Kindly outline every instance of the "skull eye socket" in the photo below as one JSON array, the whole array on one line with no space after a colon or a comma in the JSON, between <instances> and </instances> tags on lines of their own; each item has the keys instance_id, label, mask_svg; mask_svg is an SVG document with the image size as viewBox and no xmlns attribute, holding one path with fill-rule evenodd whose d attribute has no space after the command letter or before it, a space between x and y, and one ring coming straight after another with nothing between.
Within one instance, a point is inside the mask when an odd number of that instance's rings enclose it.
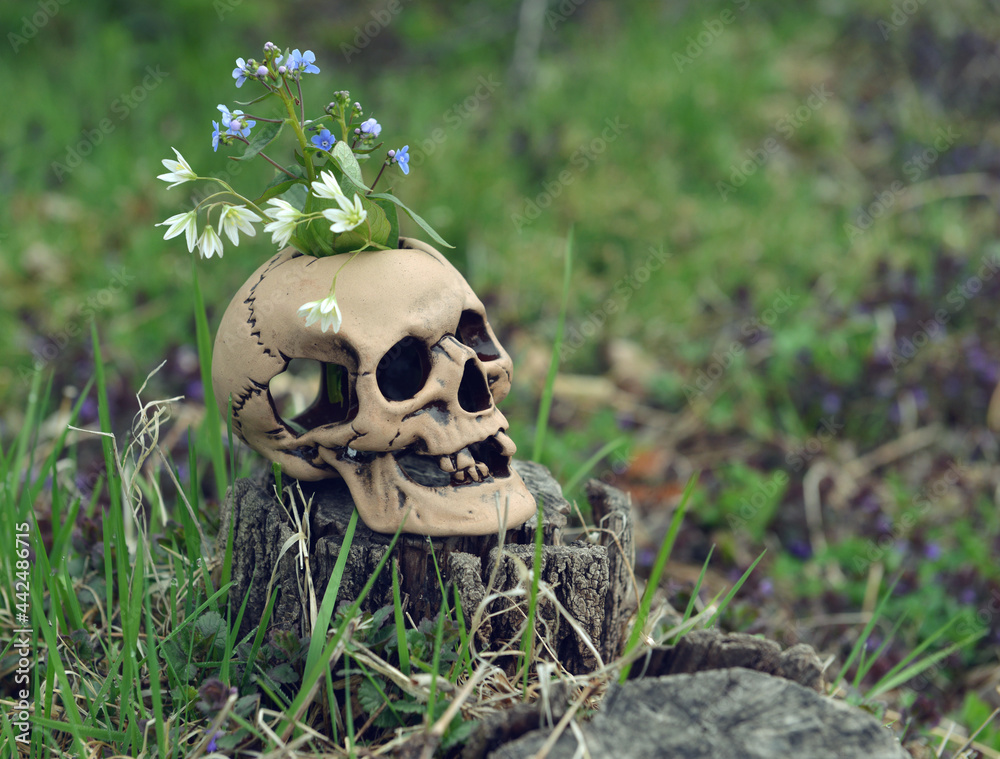
<instances>
[{"instance_id":1,"label":"skull eye socket","mask_svg":"<svg viewBox=\"0 0 1000 759\"><path fill-rule=\"evenodd\" d=\"M424 343L412 336L404 338L394 345L380 360L376 372L376 378L379 389L385 398L391 401L404 401L413 398L425 385L429 376L430 362L427 349Z\"/></svg>"},{"instance_id":2,"label":"skull eye socket","mask_svg":"<svg viewBox=\"0 0 1000 759\"><path fill-rule=\"evenodd\" d=\"M468 347L473 349L481 361L494 361L500 357L500 351L489 335L485 320L482 315L474 311L467 310L462 313L456 332L457 339Z\"/></svg>"},{"instance_id":3,"label":"skull eye socket","mask_svg":"<svg viewBox=\"0 0 1000 759\"><path fill-rule=\"evenodd\" d=\"M311 359L292 359L284 371L271 380L269 389L276 414L284 423L298 434L323 425L341 423L354 418L358 412L358 403L352 391L348 369L343 366Z\"/></svg>"}]
</instances>

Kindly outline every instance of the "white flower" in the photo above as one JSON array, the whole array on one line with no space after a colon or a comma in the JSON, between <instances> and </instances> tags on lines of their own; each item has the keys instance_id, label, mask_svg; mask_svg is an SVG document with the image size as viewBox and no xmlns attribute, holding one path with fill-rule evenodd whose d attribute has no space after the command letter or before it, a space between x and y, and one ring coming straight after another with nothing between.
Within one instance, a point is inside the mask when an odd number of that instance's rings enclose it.
<instances>
[{"instance_id":1,"label":"white flower","mask_svg":"<svg viewBox=\"0 0 1000 759\"><path fill-rule=\"evenodd\" d=\"M335 333L339 331L342 323L342 315L334 293L319 301L304 303L298 310L298 315L305 318L307 328L321 319L321 329L324 333L332 326Z\"/></svg>"},{"instance_id":2,"label":"white flower","mask_svg":"<svg viewBox=\"0 0 1000 759\"><path fill-rule=\"evenodd\" d=\"M227 205L221 213L218 226L218 231L220 235L224 232L235 246L239 244L239 230L249 237L255 237L256 231L252 223L262 221L259 216L242 205Z\"/></svg>"},{"instance_id":3,"label":"white flower","mask_svg":"<svg viewBox=\"0 0 1000 759\"><path fill-rule=\"evenodd\" d=\"M341 198L347 200L335 177L330 171L323 171L320 175L321 181L313 181L311 185L315 196L321 198L335 200L339 203Z\"/></svg>"},{"instance_id":4,"label":"white flower","mask_svg":"<svg viewBox=\"0 0 1000 759\"><path fill-rule=\"evenodd\" d=\"M287 244L303 214L286 201L279 199L272 199L267 202L274 207L267 209L265 212L273 221L264 227L264 231L272 233L272 242L279 247L283 247Z\"/></svg>"},{"instance_id":5,"label":"white flower","mask_svg":"<svg viewBox=\"0 0 1000 759\"><path fill-rule=\"evenodd\" d=\"M163 238L167 240L177 236L183 232L186 234L186 240L189 252L193 252L196 243L197 233L197 211L193 210L186 213L177 214L154 226L170 225Z\"/></svg>"},{"instance_id":6,"label":"white flower","mask_svg":"<svg viewBox=\"0 0 1000 759\"><path fill-rule=\"evenodd\" d=\"M223 255L223 246L220 238L213 227L207 225L204 229L198 243L199 250L203 258L210 259L216 252L221 259Z\"/></svg>"},{"instance_id":7,"label":"white flower","mask_svg":"<svg viewBox=\"0 0 1000 759\"><path fill-rule=\"evenodd\" d=\"M198 179L197 175L176 148L172 148L177 156L177 161L169 159L163 159L162 164L168 169L169 173L161 174L157 178L167 182L174 182L167 187L169 189L179 184Z\"/></svg>"},{"instance_id":8,"label":"white flower","mask_svg":"<svg viewBox=\"0 0 1000 759\"><path fill-rule=\"evenodd\" d=\"M331 229L334 233L341 233L352 230L364 222L367 216L367 212L362 206L359 195L355 194L353 204L344 197L343 200L337 199L341 209L326 209L321 213L326 219L332 222Z\"/></svg>"}]
</instances>

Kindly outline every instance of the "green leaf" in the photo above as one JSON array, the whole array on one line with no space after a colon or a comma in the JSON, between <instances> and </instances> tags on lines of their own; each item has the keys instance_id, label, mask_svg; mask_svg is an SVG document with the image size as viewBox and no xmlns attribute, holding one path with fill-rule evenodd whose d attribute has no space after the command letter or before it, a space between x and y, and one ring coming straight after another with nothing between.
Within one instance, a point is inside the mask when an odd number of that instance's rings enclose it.
<instances>
[{"instance_id":1,"label":"green leaf","mask_svg":"<svg viewBox=\"0 0 1000 759\"><path fill-rule=\"evenodd\" d=\"M348 177L357 185L361 187L365 187L364 192L367 191L358 161L350 147L344 141L338 141L333 147L331 153L334 160L343 173Z\"/></svg>"},{"instance_id":2,"label":"green leaf","mask_svg":"<svg viewBox=\"0 0 1000 759\"><path fill-rule=\"evenodd\" d=\"M205 639L213 639L221 633L227 632L227 626L225 620L217 611L212 610L204 613L197 620L194 627L197 632Z\"/></svg>"},{"instance_id":3,"label":"green leaf","mask_svg":"<svg viewBox=\"0 0 1000 759\"><path fill-rule=\"evenodd\" d=\"M267 675L273 680L278 683L285 684L298 682L301 678L292 666L287 663L282 663L268 670Z\"/></svg>"},{"instance_id":4,"label":"green leaf","mask_svg":"<svg viewBox=\"0 0 1000 759\"><path fill-rule=\"evenodd\" d=\"M301 212L305 212L305 205L310 196L309 195L306 185L301 183L294 183L283 195L283 199L290 203L294 207Z\"/></svg>"},{"instance_id":5,"label":"green leaf","mask_svg":"<svg viewBox=\"0 0 1000 759\"><path fill-rule=\"evenodd\" d=\"M389 224L389 231L386 240L384 244L391 248L398 247L399 243L399 227L398 216L395 204L384 199L377 198L372 201L384 212ZM373 196L368 196L370 200Z\"/></svg>"},{"instance_id":6,"label":"green leaf","mask_svg":"<svg viewBox=\"0 0 1000 759\"><path fill-rule=\"evenodd\" d=\"M345 175L338 178L342 189L345 195L353 200L354 193L360 197L362 205L367 212L367 221L371 228L372 241L380 245L394 247L396 243L390 244L392 229L392 224L381 207L366 194L366 188L355 183L350 176ZM356 250L367 243L366 229L359 228L353 232L337 235L334 245L336 252L348 252ZM336 205L334 201L327 201L328 205L322 207L332 207Z\"/></svg>"},{"instance_id":7,"label":"green leaf","mask_svg":"<svg viewBox=\"0 0 1000 759\"><path fill-rule=\"evenodd\" d=\"M262 126L253 135L242 156L235 157L235 160L244 161L248 160L258 155L264 148L278 137L284 126L284 121L279 122L264 122Z\"/></svg>"},{"instance_id":8,"label":"green leaf","mask_svg":"<svg viewBox=\"0 0 1000 759\"><path fill-rule=\"evenodd\" d=\"M295 175L299 179L294 179L282 172L277 172L274 178L267 186L259 198L254 201L258 206L270 199L281 195L287 191L295 184L303 184L305 180L303 169L296 165L286 166L285 169Z\"/></svg>"},{"instance_id":9,"label":"green leaf","mask_svg":"<svg viewBox=\"0 0 1000 759\"><path fill-rule=\"evenodd\" d=\"M374 194L367 196L371 199L382 199L390 201L401 208L439 245L449 248L455 248L451 244L447 243L425 220L409 208L393 195L385 194Z\"/></svg>"}]
</instances>

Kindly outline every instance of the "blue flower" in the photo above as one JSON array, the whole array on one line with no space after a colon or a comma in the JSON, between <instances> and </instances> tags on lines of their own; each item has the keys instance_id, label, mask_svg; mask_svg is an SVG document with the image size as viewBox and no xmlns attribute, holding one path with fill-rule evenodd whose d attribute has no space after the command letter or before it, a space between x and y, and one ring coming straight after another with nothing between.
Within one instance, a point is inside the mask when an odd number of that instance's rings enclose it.
<instances>
[{"instance_id":1,"label":"blue flower","mask_svg":"<svg viewBox=\"0 0 1000 759\"><path fill-rule=\"evenodd\" d=\"M360 130L362 134L369 135L376 137L381 133L381 127L374 118L370 118L360 124Z\"/></svg>"},{"instance_id":2,"label":"blue flower","mask_svg":"<svg viewBox=\"0 0 1000 759\"><path fill-rule=\"evenodd\" d=\"M214 129L212 136L212 141L213 151L217 152L218 147L221 135L220 130L219 123L213 120L212 122Z\"/></svg>"},{"instance_id":3,"label":"blue flower","mask_svg":"<svg viewBox=\"0 0 1000 759\"><path fill-rule=\"evenodd\" d=\"M398 164L405 175L408 175L409 171L409 167L408 165L410 157L408 153L408 145L402 147L399 151L397 151L393 159Z\"/></svg>"},{"instance_id":4,"label":"blue flower","mask_svg":"<svg viewBox=\"0 0 1000 759\"><path fill-rule=\"evenodd\" d=\"M239 136L246 138L249 136L251 128L255 125L256 121L247 119L241 110L230 111L225 105L219 104L217 107L222 114L222 124L227 130L226 135Z\"/></svg>"},{"instance_id":5,"label":"blue flower","mask_svg":"<svg viewBox=\"0 0 1000 759\"><path fill-rule=\"evenodd\" d=\"M223 732L215 731L212 735L208 743L205 747L205 751L211 753L218 751L217 739L223 736Z\"/></svg>"},{"instance_id":6,"label":"blue flower","mask_svg":"<svg viewBox=\"0 0 1000 759\"><path fill-rule=\"evenodd\" d=\"M315 54L309 50L302 54L297 48L290 54L288 63L286 65L289 72L293 72L300 71L304 73L320 73L320 69L314 65L315 59Z\"/></svg>"},{"instance_id":7,"label":"blue flower","mask_svg":"<svg viewBox=\"0 0 1000 759\"><path fill-rule=\"evenodd\" d=\"M236 60L237 66L232 73L233 78L236 79L236 87L241 87L246 80L247 76L252 75L248 65L243 58L239 58Z\"/></svg>"},{"instance_id":8,"label":"blue flower","mask_svg":"<svg viewBox=\"0 0 1000 759\"><path fill-rule=\"evenodd\" d=\"M311 142L318 148L325 151L330 151L336 139L328 129L324 129L319 133L311 138Z\"/></svg>"}]
</instances>

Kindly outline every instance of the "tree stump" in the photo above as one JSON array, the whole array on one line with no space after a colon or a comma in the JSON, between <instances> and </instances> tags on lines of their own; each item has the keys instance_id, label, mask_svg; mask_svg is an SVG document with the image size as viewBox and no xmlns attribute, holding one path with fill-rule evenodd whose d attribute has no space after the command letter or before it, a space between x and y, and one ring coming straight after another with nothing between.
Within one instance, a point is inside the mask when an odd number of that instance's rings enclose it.
<instances>
[{"instance_id":1,"label":"tree stump","mask_svg":"<svg viewBox=\"0 0 1000 759\"><path fill-rule=\"evenodd\" d=\"M237 479L224 508L219 543L221 552L232 520L234 536L231 571L230 608L233 618L247 599L239 634L245 636L259 626L271 591L278 588L269 628L310 636L310 586L316 606L321 603L355 505L343 480L326 480L316 483L284 479L285 498L279 502L272 473L264 472L254 478ZM589 639L590 646L550 598L541 598L537 611L538 627L547 643L538 650L543 658L555 658L572 674L588 673L617 654L636 598L630 567L635 560L628 495L595 480L586 486L597 530L591 539L565 543L564 536L570 506L547 468L530 462L514 461L513 465L543 509L543 547L540 580ZM502 651L509 643L516 651L527 608L526 593L515 594L533 563L537 514L520 526L507 531L501 548L497 535L438 538L402 535L389 562L362 603L362 611L372 612L392 603L392 574L396 565L404 609L413 620L435 617L442 605L436 562L452 603L452 585L458 590L465 622L475 630L474 642L479 653ZM373 532L358 521L338 595L338 603L355 600L384 555L393 536ZM281 550L298 534L284 554Z\"/></svg>"},{"instance_id":2,"label":"tree stump","mask_svg":"<svg viewBox=\"0 0 1000 759\"><path fill-rule=\"evenodd\" d=\"M741 668L731 668L630 680L621 686L613 685L596 716L577 731L564 730L547 752L548 759L569 759L581 755L580 744L585 744L590 756L623 759L658 759L668 757L727 759L772 759L779 756L800 759L908 759L908 754L881 721L859 708L822 695L785 678ZM488 759L521 759L537 755L550 738L552 728L535 730L487 754Z\"/></svg>"}]
</instances>

